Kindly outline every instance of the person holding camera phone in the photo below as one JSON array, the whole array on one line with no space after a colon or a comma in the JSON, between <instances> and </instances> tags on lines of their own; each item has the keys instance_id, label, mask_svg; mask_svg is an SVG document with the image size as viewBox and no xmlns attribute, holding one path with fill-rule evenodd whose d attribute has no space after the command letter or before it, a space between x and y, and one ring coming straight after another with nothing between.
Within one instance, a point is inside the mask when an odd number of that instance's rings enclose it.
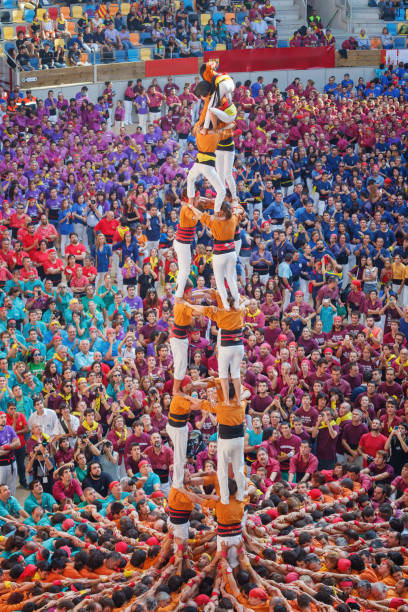
<instances>
[{"instance_id":1,"label":"person holding camera phone","mask_svg":"<svg viewBox=\"0 0 408 612\"><path fill-rule=\"evenodd\" d=\"M53 482L53 476L54 466L51 460L51 456L50 437L43 432L40 424L36 424L32 427L31 436L27 441L27 451L29 455L26 471L32 478L40 481L45 492L52 494Z\"/></svg>"},{"instance_id":2,"label":"person holding camera phone","mask_svg":"<svg viewBox=\"0 0 408 612\"><path fill-rule=\"evenodd\" d=\"M119 476L118 467L119 454L115 451L114 452L113 446L111 441L107 439L104 439L96 445L100 451L98 459L100 463L102 472L107 475L114 480L118 480Z\"/></svg>"}]
</instances>

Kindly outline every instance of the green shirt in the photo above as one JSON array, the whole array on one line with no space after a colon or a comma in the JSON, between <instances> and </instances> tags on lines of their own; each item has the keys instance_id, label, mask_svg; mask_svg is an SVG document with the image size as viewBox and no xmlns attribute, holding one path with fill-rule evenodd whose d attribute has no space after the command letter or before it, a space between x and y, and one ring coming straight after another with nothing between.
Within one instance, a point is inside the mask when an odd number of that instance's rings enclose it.
<instances>
[{"instance_id":1,"label":"green shirt","mask_svg":"<svg viewBox=\"0 0 408 612\"><path fill-rule=\"evenodd\" d=\"M6 502L0 501L0 516L10 515L16 518L19 518L19 512L22 508L16 498L12 496Z\"/></svg>"},{"instance_id":2,"label":"green shirt","mask_svg":"<svg viewBox=\"0 0 408 612\"><path fill-rule=\"evenodd\" d=\"M38 506L42 507L45 511L49 512L53 512L53 505L56 505L57 503L53 496L49 493L43 492L40 504L32 493L28 496L24 503L24 509L30 516L34 508Z\"/></svg>"}]
</instances>

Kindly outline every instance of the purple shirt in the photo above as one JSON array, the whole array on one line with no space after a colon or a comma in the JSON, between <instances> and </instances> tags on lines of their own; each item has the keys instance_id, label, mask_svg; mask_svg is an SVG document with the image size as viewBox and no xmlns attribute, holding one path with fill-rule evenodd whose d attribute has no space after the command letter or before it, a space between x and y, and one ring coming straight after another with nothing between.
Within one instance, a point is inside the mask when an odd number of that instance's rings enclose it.
<instances>
[{"instance_id":1,"label":"purple shirt","mask_svg":"<svg viewBox=\"0 0 408 612\"><path fill-rule=\"evenodd\" d=\"M304 426L309 428L314 427L318 419L319 413L315 408L310 408L310 410L306 411L301 407L294 414L301 419Z\"/></svg>"},{"instance_id":2,"label":"purple shirt","mask_svg":"<svg viewBox=\"0 0 408 612\"><path fill-rule=\"evenodd\" d=\"M386 484L390 484L394 475L394 469L391 465L387 464L386 463L384 467L380 468L374 463L376 462L373 462L368 466L370 474L373 477L386 472L388 473L388 477L386 479L382 479L381 482Z\"/></svg>"},{"instance_id":3,"label":"purple shirt","mask_svg":"<svg viewBox=\"0 0 408 612\"><path fill-rule=\"evenodd\" d=\"M328 427L324 427L319 429L317 438L316 439L316 455L319 460L326 461L330 461L334 462L336 460L336 456L337 436L333 439L330 435ZM339 427L336 425L332 425L332 429L338 433L339 433Z\"/></svg>"},{"instance_id":4,"label":"purple shirt","mask_svg":"<svg viewBox=\"0 0 408 612\"><path fill-rule=\"evenodd\" d=\"M5 425L4 429L0 431L0 447L6 444L10 444L15 438L19 439L14 429L10 425ZM14 452L11 450L8 456L4 455L0 457L0 463L14 457Z\"/></svg>"},{"instance_id":5,"label":"purple shirt","mask_svg":"<svg viewBox=\"0 0 408 612\"><path fill-rule=\"evenodd\" d=\"M299 451L301 440L298 436L292 434L288 439L282 436L277 440L276 445L279 454L284 453L289 454L287 453L294 452L295 455ZM289 470L289 459L280 462L281 469L285 470Z\"/></svg>"},{"instance_id":6,"label":"purple shirt","mask_svg":"<svg viewBox=\"0 0 408 612\"><path fill-rule=\"evenodd\" d=\"M347 442L350 447L354 450L358 448L359 441L363 435L369 432L368 428L365 424L361 423L357 426L353 425L349 420L343 428L342 439Z\"/></svg>"},{"instance_id":7,"label":"purple shirt","mask_svg":"<svg viewBox=\"0 0 408 612\"><path fill-rule=\"evenodd\" d=\"M75 493L79 497L83 497L83 492L78 480L73 477L68 487L69 488L64 488L61 480L56 481L53 487L53 495L55 499L59 502L66 498L70 499L74 499Z\"/></svg>"}]
</instances>

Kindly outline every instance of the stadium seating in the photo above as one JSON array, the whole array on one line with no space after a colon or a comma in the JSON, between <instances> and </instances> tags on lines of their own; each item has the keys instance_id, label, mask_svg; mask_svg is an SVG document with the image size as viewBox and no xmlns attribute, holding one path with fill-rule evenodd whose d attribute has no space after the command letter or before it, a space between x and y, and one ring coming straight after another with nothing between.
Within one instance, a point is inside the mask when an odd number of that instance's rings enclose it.
<instances>
[{"instance_id":1,"label":"stadium seating","mask_svg":"<svg viewBox=\"0 0 408 612\"><path fill-rule=\"evenodd\" d=\"M27 37L33 35L30 27L36 14L41 22L46 12L54 22L60 14L67 21L67 29L70 36L76 36L78 32L77 21L85 15L91 20L97 12L102 19L114 19L119 11L126 18L130 11L133 2L122 2L118 0L110 4L87 4L55 5L33 9L33 4L19 4L17 0L3 0L2 9L9 9L9 15L4 13L3 28L0 34L0 48L6 48L6 43L11 49L15 46L14 42L19 31L23 31ZM184 0L184 7L188 12L188 19L191 24L197 20L203 29L211 19L216 25L221 19L228 27L234 18L240 24L249 15L248 10L242 10L244 5L232 2L229 6L229 12L224 12L216 7L210 12L196 13L195 0ZM115 50L115 62L148 60L152 58L154 43L150 30L145 31L130 32L129 38L134 48L127 50ZM286 21L284 26L278 26L278 35L281 34L276 46L282 48L289 47L289 35L288 31L297 18L296 0L278 0L277 15L281 11ZM405 30L399 31L408 25L404 22L387 23L391 34L396 37L396 48L405 48ZM216 41L216 50L225 50L231 47L223 38ZM56 38L54 47L68 49L66 38ZM382 48L378 35L371 38L371 48L377 49ZM92 54L91 62L101 63L101 52ZM173 0L173 9L180 8L180 0ZM286 28L282 35L282 28Z\"/></svg>"}]
</instances>

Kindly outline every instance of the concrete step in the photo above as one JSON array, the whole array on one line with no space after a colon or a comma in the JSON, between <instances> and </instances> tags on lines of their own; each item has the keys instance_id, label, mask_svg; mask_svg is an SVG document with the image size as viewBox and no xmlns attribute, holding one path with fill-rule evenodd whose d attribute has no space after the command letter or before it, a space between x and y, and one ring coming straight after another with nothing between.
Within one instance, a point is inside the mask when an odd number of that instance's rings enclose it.
<instances>
[{"instance_id":1,"label":"concrete step","mask_svg":"<svg viewBox=\"0 0 408 612\"><path fill-rule=\"evenodd\" d=\"M296 4L295 0L274 0L273 5L275 7L276 11L277 12L284 9L289 8L296 6Z\"/></svg>"},{"instance_id":2,"label":"concrete step","mask_svg":"<svg viewBox=\"0 0 408 612\"><path fill-rule=\"evenodd\" d=\"M277 11L276 16L276 18L281 20L281 24L283 21L287 23L292 22L296 22L300 19L300 15L299 11L295 6L294 8Z\"/></svg>"},{"instance_id":3,"label":"concrete step","mask_svg":"<svg viewBox=\"0 0 408 612\"><path fill-rule=\"evenodd\" d=\"M364 29L366 33L369 37L377 36L377 37L381 35L381 28L377 27L373 24L353 24L353 34L354 36L359 34L361 29Z\"/></svg>"},{"instance_id":4,"label":"concrete step","mask_svg":"<svg viewBox=\"0 0 408 612\"><path fill-rule=\"evenodd\" d=\"M350 0L353 9L355 8L359 8L362 10L366 10L370 11L370 10L374 9L378 11L378 8L374 7L368 7L368 3L367 0Z\"/></svg>"},{"instance_id":5,"label":"concrete step","mask_svg":"<svg viewBox=\"0 0 408 612\"><path fill-rule=\"evenodd\" d=\"M360 11L353 11L352 16L352 20L353 22L366 23L383 23L383 21L379 19L379 17L378 12L371 13Z\"/></svg>"}]
</instances>

